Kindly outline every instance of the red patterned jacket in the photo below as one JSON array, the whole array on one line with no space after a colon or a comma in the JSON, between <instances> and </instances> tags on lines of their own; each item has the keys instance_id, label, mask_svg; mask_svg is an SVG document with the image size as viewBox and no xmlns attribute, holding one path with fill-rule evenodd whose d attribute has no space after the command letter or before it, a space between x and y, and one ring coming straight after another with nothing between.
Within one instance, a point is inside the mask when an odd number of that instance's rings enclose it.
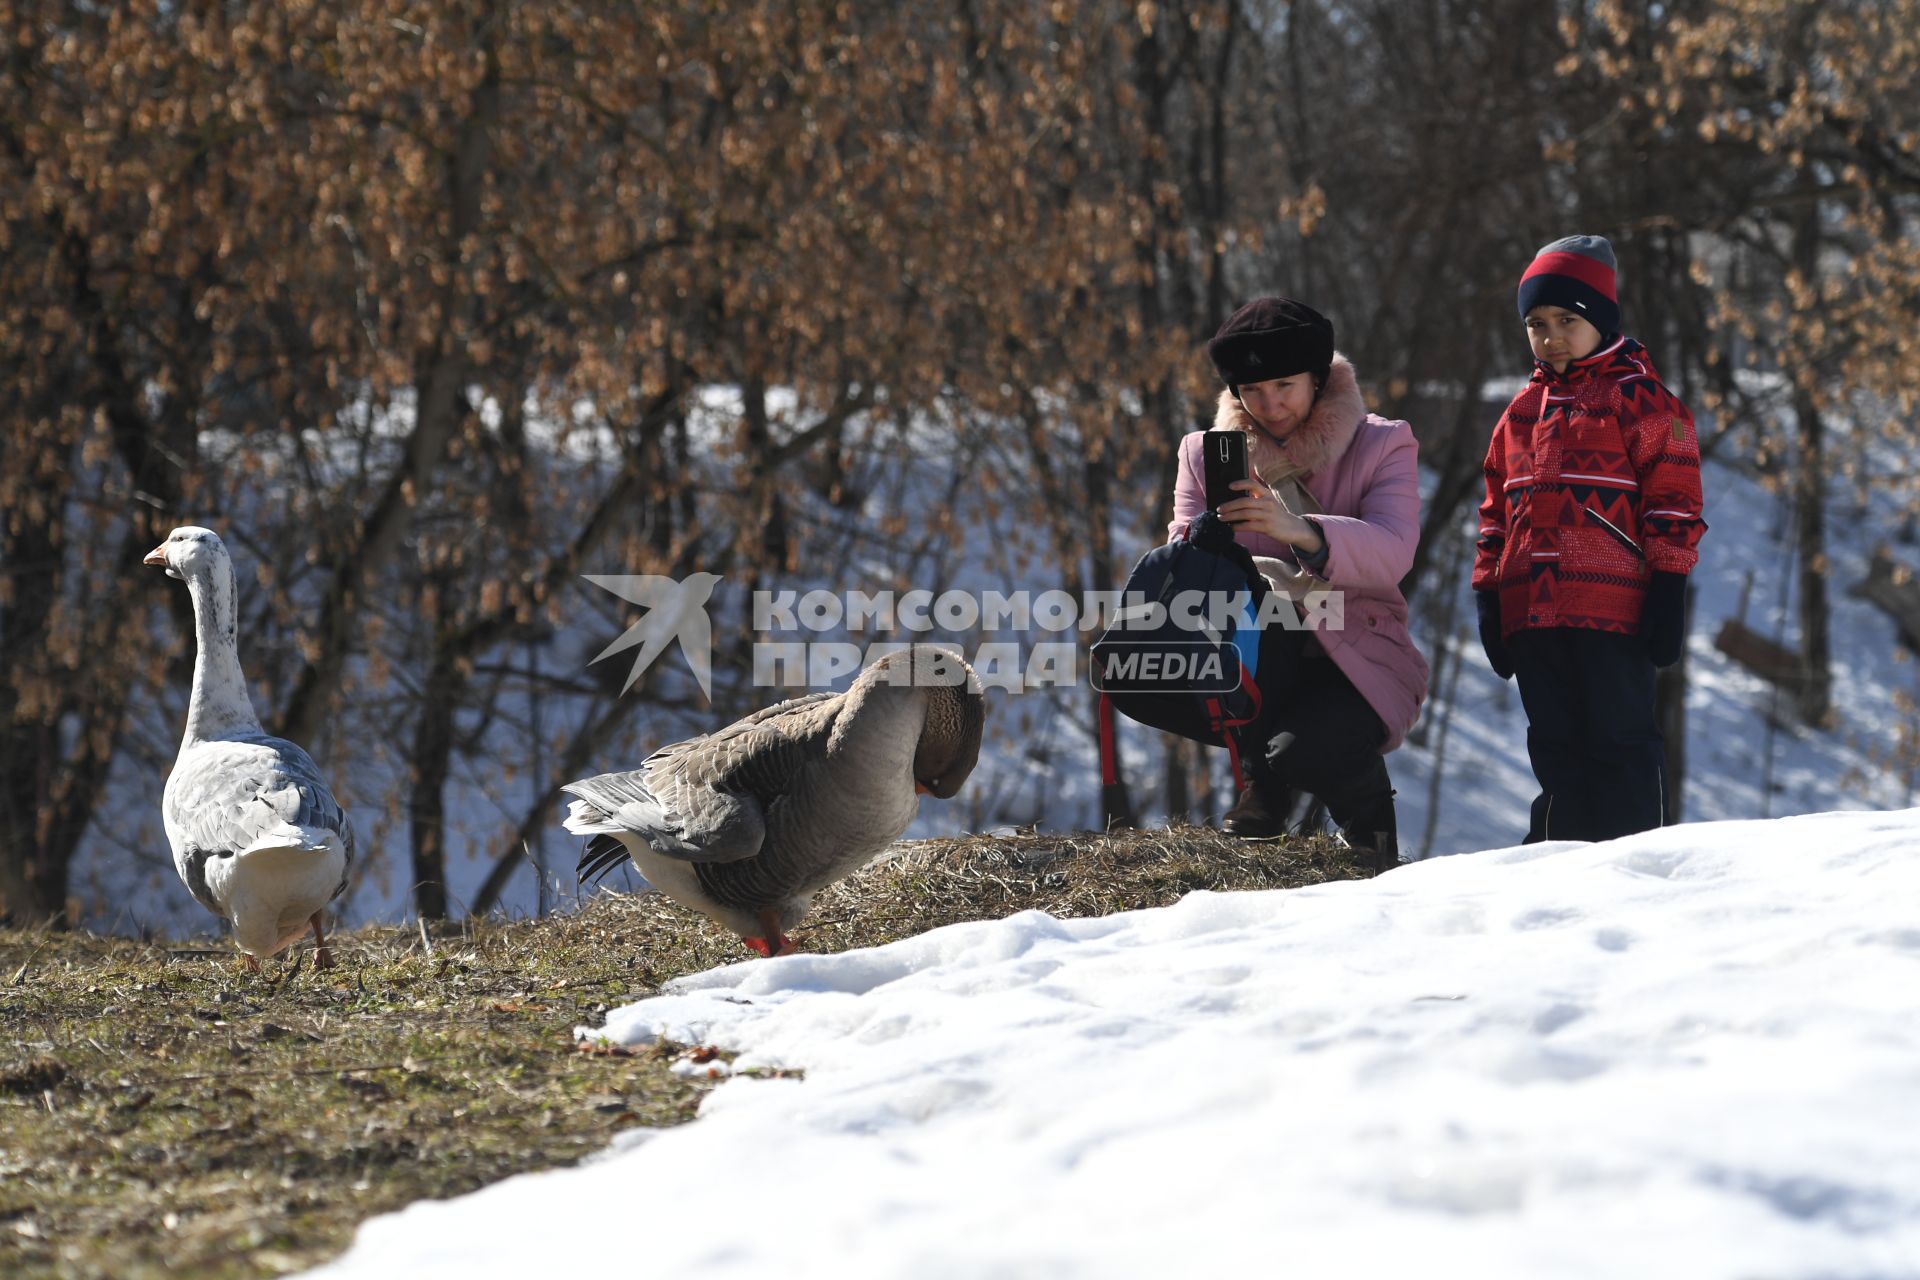
<instances>
[{"instance_id":1,"label":"red patterned jacket","mask_svg":"<svg viewBox=\"0 0 1920 1280\"><path fill-rule=\"evenodd\" d=\"M1474 590L1499 589L1503 635L1534 627L1576 627L1635 634L1651 571L1688 573L1697 561L1696 546L1704 530L1697 436L1690 411L1664 386L1640 342L1621 336L1557 374L1542 361L1495 427L1484 465L1486 493L1480 508L1478 549L1471 580Z\"/></svg>"}]
</instances>

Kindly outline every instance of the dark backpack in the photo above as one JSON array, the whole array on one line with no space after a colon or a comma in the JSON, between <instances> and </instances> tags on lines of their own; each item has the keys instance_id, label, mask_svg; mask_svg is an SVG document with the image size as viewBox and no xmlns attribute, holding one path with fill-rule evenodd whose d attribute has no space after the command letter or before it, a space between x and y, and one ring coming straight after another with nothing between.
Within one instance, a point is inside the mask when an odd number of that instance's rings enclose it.
<instances>
[{"instance_id":1,"label":"dark backpack","mask_svg":"<svg viewBox=\"0 0 1920 1280\"><path fill-rule=\"evenodd\" d=\"M1241 778L1238 748L1231 731L1256 720L1262 707L1257 675L1260 632L1255 622L1269 589L1246 548L1234 541L1232 528L1212 512L1202 512L1170 543L1149 550L1136 562L1122 591L1122 611L1090 648L1090 676L1100 695L1100 744L1104 801L1108 813L1118 812L1118 764L1114 741L1113 712L1168 732L1229 750L1236 780ZM1176 607L1186 592L1185 600L1205 602L1209 609L1180 611ZM1196 612L1206 624L1195 630Z\"/></svg>"}]
</instances>

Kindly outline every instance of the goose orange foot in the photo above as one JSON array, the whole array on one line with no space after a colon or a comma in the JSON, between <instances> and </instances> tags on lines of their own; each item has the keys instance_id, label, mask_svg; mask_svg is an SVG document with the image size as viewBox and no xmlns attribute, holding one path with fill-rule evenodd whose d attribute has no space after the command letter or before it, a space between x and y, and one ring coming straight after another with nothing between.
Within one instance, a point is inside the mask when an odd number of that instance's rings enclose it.
<instances>
[{"instance_id":1,"label":"goose orange foot","mask_svg":"<svg viewBox=\"0 0 1920 1280\"><path fill-rule=\"evenodd\" d=\"M781 956L795 953L796 949L792 941L779 929L778 914L773 908L761 910L758 918L765 936L742 938L747 947L763 957Z\"/></svg>"}]
</instances>

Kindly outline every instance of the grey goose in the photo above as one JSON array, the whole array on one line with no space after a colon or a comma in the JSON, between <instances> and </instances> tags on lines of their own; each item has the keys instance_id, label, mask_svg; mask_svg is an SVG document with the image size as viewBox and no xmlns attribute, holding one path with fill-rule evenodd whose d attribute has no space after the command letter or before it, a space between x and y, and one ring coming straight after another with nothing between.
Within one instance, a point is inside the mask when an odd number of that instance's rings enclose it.
<instances>
[{"instance_id":1,"label":"grey goose","mask_svg":"<svg viewBox=\"0 0 1920 1280\"><path fill-rule=\"evenodd\" d=\"M921 795L952 798L976 767L986 710L980 682L962 658L930 645L916 645L887 654L867 667L844 693L813 693L755 712L718 731L661 748L633 771L599 775L563 787L573 797L564 825L569 832L590 836L577 870L584 883L630 859L653 887L729 929L760 955L783 955L794 949L786 934L805 916L814 893L860 868L900 836L916 815Z\"/></svg>"}]
</instances>

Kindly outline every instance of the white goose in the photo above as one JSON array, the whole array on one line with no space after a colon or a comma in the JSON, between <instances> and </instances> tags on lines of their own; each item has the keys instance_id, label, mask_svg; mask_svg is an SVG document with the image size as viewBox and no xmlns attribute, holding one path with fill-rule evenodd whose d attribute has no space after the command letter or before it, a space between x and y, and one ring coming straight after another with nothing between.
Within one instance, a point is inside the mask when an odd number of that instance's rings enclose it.
<instances>
[{"instance_id":1,"label":"white goose","mask_svg":"<svg viewBox=\"0 0 1920 1280\"><path fill-rule=\"evenodd\" d=\"M708 735L667 746L647 758L638 770L590 777L562 788L576 797L563 824L569 832L591 836L577 871L587 881L630 858L653 887L729 929L761 955L786 954L794 948L785 933L804 917L814 893L863 866L902 833L915 816L922 795L954 796L976 765L985 715L980 681L962 659L932 646L915 646L885 656L862 672L843 694L818 693L775 705Z\"/></svg>"},{"instance_id":2,"label":"white goose","mask_svg":"<svg viewBox=\"0 0 1920 1280\"><path fill-rule=\"evenodd\" d=\"M258 722L244 680L236 645L237 605L231 559L220 538L211 529L179 527L143 561L187 582L194 609L197 644L191 699L181 750L163 793L163 818L178 873L197 901L230 922L249 969L295 942L310 925L316 940L316 967L331 965L322 927L322 909L345 889L355 847L351 824L308 754L299 745L267 735Z\"/></svg>"}]
</instances>

